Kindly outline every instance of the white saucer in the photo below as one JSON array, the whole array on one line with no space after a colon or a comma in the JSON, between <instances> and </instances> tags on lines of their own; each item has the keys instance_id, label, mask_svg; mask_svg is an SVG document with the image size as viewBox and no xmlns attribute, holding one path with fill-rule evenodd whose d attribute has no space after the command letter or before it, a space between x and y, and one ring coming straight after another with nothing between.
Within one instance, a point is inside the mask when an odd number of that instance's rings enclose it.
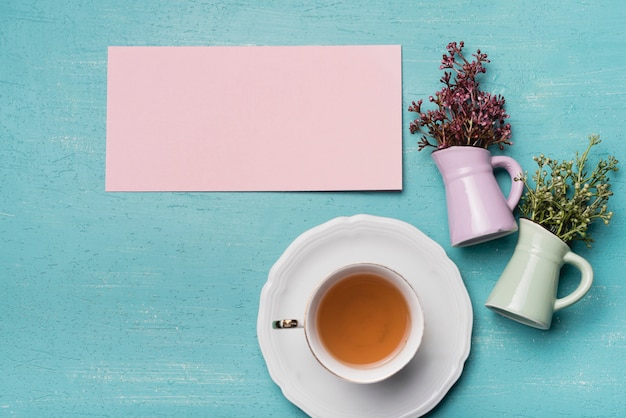
<instances>
[{"instance_id":1,"label":"white saucer","mask_svg":"<svg viewBox=\"0 0 626 418\"><path fill-rule=\"evenodd\" d=\"M470 300L456 265L448 258L442 247L410 224L394 219L364 215L335 218L304 233L294 240L270 270L268 280L261 292L257 329L259 343L271 377L282 390L285 397L308 414L315 417L412 417L424 415L439 403L460 376L470 350L473 314ZM420 297L425 317L425 329L422 343L415 358L401 371L386 381L372 384L356 384L347 382L335 376L319 365L309 350L302 329L272 329L272 321L280 319L301 319L310 292L321 278L342 265L366 261L386 265L397 271L410 281Z\"/></svg>"}]
</instances>

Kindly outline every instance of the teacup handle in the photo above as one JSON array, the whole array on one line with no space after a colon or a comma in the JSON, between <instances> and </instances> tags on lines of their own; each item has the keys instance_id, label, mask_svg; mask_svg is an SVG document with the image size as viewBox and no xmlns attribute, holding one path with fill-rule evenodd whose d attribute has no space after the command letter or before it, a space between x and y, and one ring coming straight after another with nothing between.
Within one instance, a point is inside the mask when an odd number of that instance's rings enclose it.
<instances>
[{"instance_id":1,"label":"teacup handle","mask_svg":"<svg viewBox=\"0 0 626 418\"><path fill-rule=\"evenodd\" d=\"M280 320L276 320L272 322L272 328L275 329L282 329L301 328L303 327L302 322L296 319L284 319Z\"/></svg>"},{"instance_id":2,"label":"teacup handle","mask_svg":"<svg viewBox=\"0 0 626 418\"><path fill-rule=\"evenodd\" d=\"M515 178L520 176L523 172L521 167L513 158L506 156L493 156L491 159L491 164L493 168L501 168L505 169L511 178L511 187L507 201L507 206L513 211L516 207L522 195L524 186L523 182L519 181L515 181Z\"/></svg>"},{"instance_id":3,"label":"teacup handle","mask_svg":"<svg viewBox=\"0 0 626 418\"><path fill-rule=\"evenodd\" d=\"M581 279L579 285L572 293L567 296L560 298L555 301L554 308L555 311L562 309L571 305L578 301L587 293L591 286L593 281L593 271L591 265L582 257L570 251L564 255L564 262L577 268L581 273Z\"/></svg>"}]
</instances>

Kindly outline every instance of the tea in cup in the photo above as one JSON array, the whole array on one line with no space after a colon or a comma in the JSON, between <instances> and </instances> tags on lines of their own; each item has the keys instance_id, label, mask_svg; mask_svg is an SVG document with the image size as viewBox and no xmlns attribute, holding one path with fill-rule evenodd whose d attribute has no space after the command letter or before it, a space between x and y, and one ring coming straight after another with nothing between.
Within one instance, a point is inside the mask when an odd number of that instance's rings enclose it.
<instances>
[{"instance_id":1,"label":"tea in cup","mask_svg":"<svg viewBox=\"0 0 626 418\"><path fill-rule=\"evenodd\" d=\"M316 287L310 297L303 314L304 321L289 319L274 321L274 328L304 328L304 333L310 350L319 363L332 373L348 381L358 383L373 383L386 379L401 370L415 355L420 345L424 329L423 313L418 296L408 281L397 272L387 267L371 263L359 263L342 267L325 277Z\"/></svg>"}]
</instances>

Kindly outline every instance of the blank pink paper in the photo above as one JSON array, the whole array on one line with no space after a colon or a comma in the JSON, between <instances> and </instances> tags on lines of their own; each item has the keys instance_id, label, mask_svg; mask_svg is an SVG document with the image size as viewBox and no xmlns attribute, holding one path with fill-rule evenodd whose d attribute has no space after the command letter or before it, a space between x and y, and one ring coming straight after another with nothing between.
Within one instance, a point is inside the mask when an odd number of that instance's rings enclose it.
<instances>
[{"instance_id":1,"label":"blank pink paper","mask_svg":"<svg viewBox=\"0 0 626 418\"><path fill-rule=\"evenodd\" d=\"M108 74L106 168L106 191L302 191L343 190L402 190L402 134L401 49L398 45L365 46L108 47Z\"/></svg>"}]
</instances>

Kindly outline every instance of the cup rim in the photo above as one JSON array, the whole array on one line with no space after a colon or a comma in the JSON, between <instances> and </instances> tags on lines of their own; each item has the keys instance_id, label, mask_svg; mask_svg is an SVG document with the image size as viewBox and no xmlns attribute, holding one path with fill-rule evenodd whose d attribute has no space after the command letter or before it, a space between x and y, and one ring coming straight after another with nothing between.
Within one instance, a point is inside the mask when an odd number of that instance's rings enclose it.
<instances>
[{"instance_id":1,"label":"cup rim","mask_svg":"<svg viewBox=\"0 0 626 418\"><path fill-rule=\"evenodd\" d=\"M421 344L424 332L424 314L419 296L409 281L402 275L395 270L381 264L368 262L362 262L345 265L327 274L315 287L308 299L304 315L304 332L306 341L310 351L318 363L331 373L349 382L365 384L379 382L392 376L405 367L415 356ZM407 337L391 355L378 362L362 366L349 365L338 360L326 351L322 343L317 339L313 339L310 334L314 333L315 319L311 319L310 310L313 303L321 290L326 286L330 287L339 281L363 270L368 272L374 273L395 284L399 283L404 297L409 307L411 321ZM347 274L334 280L333 279L342 272Z\"/></svg>"}]
</instances>

